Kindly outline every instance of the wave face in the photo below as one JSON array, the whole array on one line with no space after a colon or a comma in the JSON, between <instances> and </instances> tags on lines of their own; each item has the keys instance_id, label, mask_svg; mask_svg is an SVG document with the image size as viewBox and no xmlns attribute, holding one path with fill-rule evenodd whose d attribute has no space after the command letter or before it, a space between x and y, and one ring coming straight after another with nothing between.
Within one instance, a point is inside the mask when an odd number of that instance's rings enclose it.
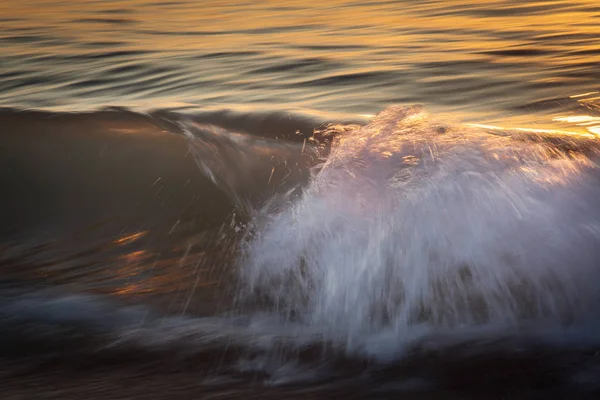
<instances>
[{"instance_id":1,"label":"wave face","mask_svg":"<svg viewBox=\"0 0 600 400\"><path fill-rule=\"evenodd\" d=\"M600 220L598 175L593 159L598 152L594 149L576 153L534 138L501 136L459 126L449 127L438 125L419 108L392 107L381 113L366 126L345 132L336 139L329 157L299 199L283 210L261 217L245 245L240 267L243 296L259 298L290 319L314 327L332 341L341 341L350 350L365 351L373 355L387 356L396 349L383 345L383 334L397 346L431 333L498 328L517 329L545 326L556 328L581 323L598 314Z\"/></svg>"},{"instance_id":2,"label":"wave face","mask_svg":"<svg viewBox=\"0 0 600 400\"><path fill-rule=\"evenodd\" d=\"M320 157L319 149L305 139L300 144L296 141L279 141L273 138L260 137L232 132L218 127L186 121L182 123L182 129L190 140L190 147L194 154L200 170L231 198L240 210L249 215L256 214L265 203L273 204L282 194L287 199L293 192L297 193L308 180L310 167L315 164Z\"/></svg>"}]
</instances>

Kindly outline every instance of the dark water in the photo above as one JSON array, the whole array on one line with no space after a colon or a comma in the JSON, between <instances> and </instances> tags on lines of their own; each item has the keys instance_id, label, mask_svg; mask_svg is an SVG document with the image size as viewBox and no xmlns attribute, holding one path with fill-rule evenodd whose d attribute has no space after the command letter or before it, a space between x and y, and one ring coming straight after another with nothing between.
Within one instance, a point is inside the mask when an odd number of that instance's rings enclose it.
<instances>
[{"instance_id":1,"label":"dark water","mask_svg":"<svg viewBox=\"0 0 600 400\"><path fill-rule=\"evenodd\" d=\"M76 3L37 0L24 4L11 0L0 5L0 374L10 396L119 398L274 397L391 397L423 398L593 396L600 382L598 329L600 214L597 136L600 132L600 10L595 1L512 2L430 1L231 2L88 1Z\"/></svg>"}]
</instances>

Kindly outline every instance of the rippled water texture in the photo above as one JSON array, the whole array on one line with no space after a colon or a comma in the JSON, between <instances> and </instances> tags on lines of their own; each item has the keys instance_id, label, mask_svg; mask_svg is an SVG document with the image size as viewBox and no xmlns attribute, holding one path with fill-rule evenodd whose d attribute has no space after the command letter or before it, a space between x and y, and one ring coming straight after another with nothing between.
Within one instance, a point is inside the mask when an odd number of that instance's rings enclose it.
<instances>
[{"instance_id":1,"label":"rippled water texture","mask_svg":"<svg viewBox=\"0 0 600 400\"><path fill-rule=\"evenodd\" d=\"M152 1L148 0L67 2L34 0L25 2L9 0L0 4L0 56L1 70L0 104L8 106L47 107L70 110L110 105L122 105L141 108L168 107L310 110L320 113L374 114L392 103L423 103L432 109L457 112L465 119L518 124L552 125L551 119L579 105L568 97L598 90L600 75L600 7L595 0L543 1L377 1L336 0L324 2L288 1Z\"/></svg>"}]
</instances>

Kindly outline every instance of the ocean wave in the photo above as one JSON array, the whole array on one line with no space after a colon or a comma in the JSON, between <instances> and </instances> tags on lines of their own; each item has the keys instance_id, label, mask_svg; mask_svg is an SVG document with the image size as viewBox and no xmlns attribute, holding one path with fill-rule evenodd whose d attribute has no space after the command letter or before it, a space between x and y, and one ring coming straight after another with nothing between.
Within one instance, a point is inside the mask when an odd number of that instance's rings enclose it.
<instances>
[{"instance_id":1,"label":"ocean wave","mask_svg":"<svg viewBox=\"0 0 600 400\"><path fill-rule=\"evenodd\" d=\"M313 128L325 122L314 117L300 114L293 116L287 113L246 113L228 110L184 113L167 110L158 110L142 113L120 108L113 108L92 112L65 113L7 108L0 110L0 120L3 125L1 154L3 169L0 185L3 194L0 206L4 233L9 236L22 233L36 226L42 229L75 230L98 222L106 218L115 220L120 229L173 225L182 214L201 215L208 224L215 223L232 210L230 203L213 184L199 173L195 161L190 152L190 140L183 134L184 124L219 127L228 131L240 133L249 139L259 137L277 140L281 143L301 143L312 135ZM218 209L214 216L201 210ZM267 166L267 178L271 168Z\"/></svg>"},{"instance_id":2,"label":"ocean wave","mask_svg":"<svg viewBox=\"0 0 600 400\"><path fill-rule=\"evenodd\" d=\"M4 177L28 171L55 192L58 214L50 225L62 231L85 215L88 223L102 213L122 211L130 226L152 226L168 239L189 199L200 194L214 203L193 208L202 222L212 213L215 229L240 207L246 207L244 223L211 234L229 254L229 259L205 257L200 250L197 266L190 258L190 248L176 241L183 261L170 272L202 265L230 264L234 301L225 313L196 318L191 314L128 305L60 287L49 290L4 281L0 321L3 339L2 356L30 360L33 355L67 364L133 362L178 365L182 368L208 368L219 373L259 376L273 384L352 377L382 382L423 380L445 388L572 385L593 382L596 373L598 272L596 267L598 235L598 176L596 166L599 148L594 138L535 131L489 129L441 123L419 108L390 107L367 124L323 124L307 133L286 132L279 124L281 116L232 118L231 126L253 120L244 133L216 123L225 113L189 116L168 111L140 114L117 109L84 115L6 111L0 116L8 127L3 148L11 164ZM153 202L136 214L120 203L106 200L128 197ZM115 248L150 234L146 231L113 240ZM37 194L30 206L49 208L52 196ZM19 180L3 180L10 193L20 187ZM138 250L128 254L134 260L148 258ZM92 214L85 204L96 204L100 214ZM474 385L473 371L487 377ZM101 187L88 198L82 197L88 189ZM15 201L32 197L12 192ZM26 185L19 190L40 190L37 185ZM22 215L12 212L22 230ZM191 225L184 236L200 229ZM256 190L264 196L247 196Z\"/></svg>"}]
</instances>

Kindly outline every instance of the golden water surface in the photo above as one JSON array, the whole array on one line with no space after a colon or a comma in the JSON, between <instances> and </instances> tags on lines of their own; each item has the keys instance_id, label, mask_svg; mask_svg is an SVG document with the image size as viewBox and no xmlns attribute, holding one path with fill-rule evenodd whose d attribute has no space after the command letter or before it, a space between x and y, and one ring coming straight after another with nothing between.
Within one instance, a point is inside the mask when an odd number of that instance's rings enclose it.
<instances>
[{"instance_id":1,"label":"golden water surface","mask_svg":"<svg viewBox=\"0 0 600 400\"><path fill-rule=\"evenodd\" d=\"M0 5L0 106L46 108L69 111L112 106L147 108L231 109L245 112L279 110L310 113L330 119L374 114L389 105L422 103L432 112L449 112L462 120L489 125L568 130L596 134L600 132L598 105L600 85L600 4L595 0L563 0L541 1L501 0L492 1L466 0L421 1L403 0L329 0L325 1L273 0L252 1L232 0L156 0L98 1L4 0Z\"/></svg>"}]
</instances>

